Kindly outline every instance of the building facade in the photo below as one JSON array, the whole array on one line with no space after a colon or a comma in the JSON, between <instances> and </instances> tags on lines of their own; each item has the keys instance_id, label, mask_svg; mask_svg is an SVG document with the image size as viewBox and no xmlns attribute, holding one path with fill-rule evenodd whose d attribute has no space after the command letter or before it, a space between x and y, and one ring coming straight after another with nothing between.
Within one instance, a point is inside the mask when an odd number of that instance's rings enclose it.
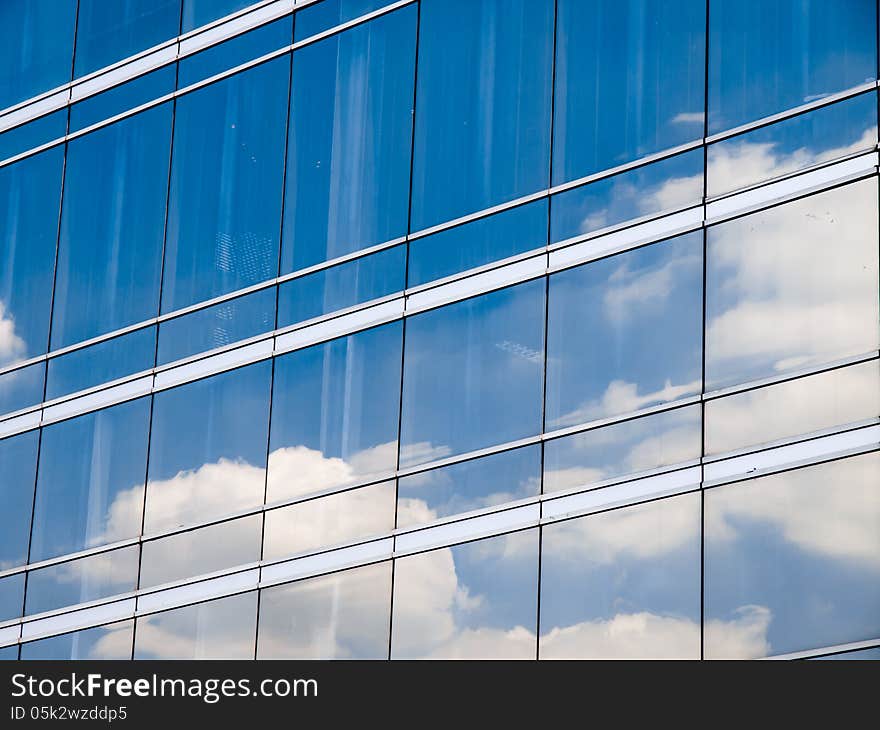
<instances>
[{"instance_id":1,"label":"building facade","mask_svg":"<svg viewBox=\"0 0 880 730\"><path fill-rule=\"evenodd\" d=\"M880 337L877 2L873 0L307 0L6 0L0 11L0 658L717 658L880 657Z\"/></svg>"}]
</instances>

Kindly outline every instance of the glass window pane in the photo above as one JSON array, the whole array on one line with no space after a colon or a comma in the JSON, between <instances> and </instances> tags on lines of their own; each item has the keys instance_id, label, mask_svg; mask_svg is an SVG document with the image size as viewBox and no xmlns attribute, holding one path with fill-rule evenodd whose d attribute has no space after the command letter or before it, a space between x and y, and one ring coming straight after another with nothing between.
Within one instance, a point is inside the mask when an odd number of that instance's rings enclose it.
<instances>
[{"instance_id":1,"label":"glass window pane","mask_svg":"<svg viewBox=\"0 0 880 730\"><path fill-rule=\"evenodd\" d=\"M29 660L126 660L131 658L134 621L128 620L66 634L23 644L21 658Z\"/></svg>"},{"instance_id":2,"label":"glass window pane","mask_svg":"<svg viewBox=\"0 0 880 730\"><path fill-rule=\"evenodd\" d=\"M705 657L710 658L759 657L870 639L880 634L880 453L873 453L795 470L708 490L705 495Z\"/></svg>"},{"instance_id":3,"label":"glass window pane","mask_svg":"<svg viewBox=\"0 0 880 730\"><path fill-rule=\"evenodd\" d=\"M183 88L289 45L292 37L292 16L288 16L249 31L191 56L182 58L179 63L178 88Z\"/></svg>"},{"instance_id":4,"label":"glass window pane","mask_svg":"<svg viewBox=\"0 0 880 730\"><path fill-rule=\"evenodd\" d=\"M0 110L67 82L71 79L74 33L76 20L77 0L4 0L0 5Z\"/></svg>"},{"instance_id":5,"label":"glass window pane","mask_svg":"<svg viewBox=\"0 0 880 730\"><path fill-rule=\"evenodd\" d=\"M253 659L256 629L257 592L248 593L141 617L137 618L134 654L135 659Z\"/></svg>"},{"instance_id":6,"label":"glass window pane","mask_svg":"<svg viewBox=\"0 0 880 730\"><path fill-rule=\"evenodd\" d=\"M707 250L706 333L706 388L717 388L832 361L876 349L880 340L878 329L878 186L875 178L841 187L708 228Z\"/></svg>"},{"instance_id":7,"label":"glass window pane","mask_svg":"<svg viewBox=\"0 0 880 730\"><path fill-rule=\"evenodd\" d=\"M45 361L39 363L0 374L0 414L11 413L39 403L43 400L44 383L46 367Z\"/></svg>"},{"instance_id":8,"label":"glass window pane","mask_svg":"<svg viewBox=\"0 0 880 730\"><path fill-rule=\"evenodd\" d=\"M0 648L0 661L16 661L18 658L18 644L13 645Z\"/></svg>"},{"instance_id":9,"label":"glass window pane","mask_svg":"<svg viewBox=\"0 0 880 730\"><path fill-rule=\"evenodd\" d=\"M399 322L386 325L294 352L277 359L275 368L267 501L271 502L366 480L372 476L394 470L397 465L397 437L399 406L402 326Z\"/></svg>"},{"instance_id":10,"label":"glass window pane","mask_svg":"<svg viewBox=\"0 0 880 730\"><path fill-rule=\"evenodd\" d=\"M324 2L315 3L303 9L296 14L296 41L310 37L388 5L387 0L324 0Z\"/></svg>"},{"instance_id":11,"label":"glass window pane","mask_svg":"<svg viewBox=\"0 0 880 730\"><path fill-rule=\"evenodd\" d=\"M705 36L705 0L677 0L657 3L652 0L594 0L558 0L554 151L554 185L581 177L702 137L704 118Z\"/></svg>"},{"instance_id":12,"label":"glass window pane","mask_svg":"<svg viewBox=\"0 0 880 730\"><path fill-rule=\"evenodd\" d=\"M164 321L159 326L158 365L165 364L228 345L273 330L275 323L276 287L269 287L244 296L222 302L185 315Z\"/></svg>"},{"instance_id":13,"label":"glass window pane","mask_svg":"<svg viewBox=\"0 0 880 730\"><path fill-rule=\"evenodd\" d=\"M53 282L53 273L58 224L64 146L59 146L0 169L0 282L0 367L46 352Z\"/></svg>"},{"instance_id":14,"label":"glass window pane","mask_svg":"<svg viewBox=\"0 0 880 730\"><path fill-rule=\"evenodd\" d=\"M391 562L385 562L262 590L260 604L259 629L257 659L386 659L388 654L391 602Z\"/></svg>"},{"instance_id":15,"label":"glass window pane","mask_svg":"<svg viewBox=\"0 0 880 730\"><path fill-rule=\"evenodd\" d=\"M705 405L705 442L707 455L721 453L843 425L877 418L880 413L880 361L874 361L834 370L709 401Z\"/></svg>"},{"instance_id":16,"label":"glass window pane","mask_svg":"<svg viewBox=\"0 0 880 730\"><path fill-rule=\"evenodd\" d=\"M24 591L25 573L20 573L0 578L0 621L4 621L22 616L22 611L24 596Z\"/></svg>"},{"instance_id":17,"label":"glass window pane","mask_svg":"<svg viewBox=\"0 0 880 730\"><path fill-rule=\"evenodd\" d=\"M300 49L294 53L282 261L283 274L403 236L407 228L417 7L413 5Z\"/></svg>"},{"instance_id":18,"label":"glass window pane","mask_svg":"<svg viewBox=\"0 0 880 730\"><path fill-rule=\"evenodd\" d=\"M548 201L543 199L449 229L423 238L412 240L409 244L408 286L413 287L545 246L547 242Z\"/></svg>"},{"instance_id":19,"label":"glass window pane","mask_svg":"<svg viewBox=\"0 0 880 730\"><path fill-rule=\"evenodd\" d=\"M866 649L812 658L816 660L880 660L880 646Z\"/></svg>"},{"instance_id":20,"label":"glass window pane","mask_svg":"<svg viewBox=\"0 0 880 730\"><path fill-rule=\"evenodd\" d=\"M541 428L541 398L543 375L545 280L539 279L414 316L407 323L401 430L401 466L413 465L537 434Z\"/></svg>"},{"instance_id":21,"label":"glass window pane","mask_svg":"<svg viewBox=\"0 0 880 730\"><path fill-rule=\"evenodd\" d=\"M61 109L11 129L0 134L0 160L4 160L64 136L67 131L67 109Z\"/></svg>"},{"instance_id":22,"label":"glass window pane","mask_svg":"<svg viewBox=\"0 0 880 730\"><path fill-rule=\"evenodd\" d=\"M154 403L144 531L148 533L202 522L262 504L264 496L271 362L265 361L158 393L154 397Z\"/></svg>"},{"instance_id":23,"label":"glass window pane","mask_svg":"<svg viewBox=\"0 0 880 730\"><path fill-rule=\"evenodd\" d=\"M575 434L546 442L544 461L544 493L583 487L605 480L699 459L701 455L702 423L700 405L677 409Z\"/></svg>"},{"instance_id":24,"label":"glass window pane","mask_svg":"<svg viewBox=\"0 0 880 730\"><path fill-rule=\"evenodd\" d=\"M550 120L554 32L554 3L549 0L423 0L420 5L418 85L414 153L412 215L411 230L418 230L544 189L549 182Z\"/></svg>"},{"instance_id":25,"label":"glass window pane","mask_svg":"<svg viewBox=\"0 0 880 730\"><path fill-rule=\"evenodd\" d=\"M537 589L538 573L538 529L533 529L516 533L445 548L398 559L395 566L391 658L534 659L536 655Z\"/></svg>"},{"instance_id":26,"label":"glass window pane","mask_svg":"<svg viewBox=\"0 0 880 730\"><path fill-rule=\"evenodd\" d=\"M176 37L179 30L181 0L79 0L76 47L75 77L83 76L117 61Z\"/></svg>"},{"instance_id":27,"label":"glass window pane","mask_svg":"<svg viewBox=\"0 0 880 730\"><path fill-rule=\"evenodd\" d=\"M0 570L5 570L24 564L27 560L28 547L36 470L38 442L38 431L33 431L0 441L0 517Z\"/></svg>"},{"instance_id":28,"label":"glass window pane","mask_svg":"<svg viewBox=\"0 0 880 730\"><path fill-rule=\"evenodd\" d=\"M550 277L546 422L547 429L569 426L630 412L699 393L701 384L702 274L702 234L696 232L560 272Z\"/></svg>"},{"instance_id":29,"label":"glass window pane","mask_svg":"<svg viewBox=\"0 0 880 730\"><path fill-rule=\"evenodd\" d=\"M31 571L28 575L26 605L26 614L30 615L135 591L137 580L139 547L131 546Z\"/></svg>"},{"instance_id":30,"label":"glass window pane","mask_svg":"<svg viewBox=\"0 0 880 730\"><path fill-rule=\"evenodd\" d=\"M872 91L722 141L708 146L707 191L708 196L716 196L859 152L873 149L877 143L877 94Z\"/></svg>"},{"instance_id":31,"label":"glass window pane","mask_svg":"<svg viewBox=\"0 0 880 730\"><path fill-rule=\"evenodd\" d=\"M875 3L862 1L840 3L826 0L781 0L771 3L760 0L713 0L710 14L709 63L709 133L718 132L828 95L877 78L876 31L877 23Z\"/></svg>"},{"instance_id":32,"label":"glass window pane","mask_svg":"<svg viewBox=\"0 0 880 730\"><path fill-rule=\"evenodd\" d=\"M183 96L177 100L174 143L162 303L162 312L169 312L267 280L277 274L286 106L290 61L283 56Z\"/></svg>"},{"instance_id":33,"label":"glass window pane","mask_svg":"<svg viewBox=\"0 0 880 730\"><path fill-rule=\"evenodd\" d=\"M266 516L263 560L273 560L391 532L394 528L395 496L394 482L390 481L303 502L267 512Z\"/></svg>"},{"instance_id":34,"label":"glass window pane","mask_svg":"<svg viewBox=\"0 0 880 730\"><path fill-rule=\"evenodd\" d=\"M155 316L158 302L169 158L172 105L167 103L71 141L68 146L52 333L52 349L60 348Z\"/></svg>"},{"instance_id":35,"label":"glass window pane","mask_svg":"<svg viewBox=\"0 0 880 730\"><path fill-rule=\"evenodd\" d=\"M136 400L49 426L43 430L30 561L38 561L137 536L141 526L150 412L150 398Z\"/></svg>"},{"instance_id":36,"label":"glass window pane","mask_svg":"<svg viewBox=\"0 0 880 730\"><path fill-rule=\"evenodd\" d=\"M701 497L697 492L544 526L542 540L540 658L623 659L700 659L701 646Z\"/></svg>"},{"instance_id":37,"label":"glass window pane","mask_svg":"<svg viewBox=\"0 0 880 730\"><path fill-rule=\"evenodd\" d=\"M148 327L48 360L46 401L112 381L132 374L150 370L154 365L156 345L156 327Z\"/></svg>"},{"instance_id":38,"label":"glass window pane","mask_svg":"<svg viewBox=\"0 0 880 730\"><path fill-rule=\"evenodd\" d=\"M259 561L263 520L262 515L257 514L143 543L139 588L147 588Z\"/></svg>"},{"instance_id":39,"label":"glass window pane","mask_svg":"<svg viewBox=\"0 0 880 730\"><path fill-rule=\"evenodd\" d=\"M278 326L283 327L402 291L405 287L406 267L406 246L405 244L285 282L279 286L279 309Z\"/></svg>"},{"instance_id":40,"label":"glass window pane","mask_svg":"<svg viewBox=\"0 0 880 730\"><path fill-rule=\"evenodd\" d=\"M556 243L646 217L702 203L703 190L703 150L697 149L555 194L552 198L551 211L551 243Z\"/></svg>"},{"instance_id":41,"label":"glass window pane","mask_svg":"<svg viewBox=\"0 0 880 730\"><path fill-rule=\"evenodd\" d=\"M462 513L494 506L536 495L540 492L541 450L539 444L504 452L400 478L398 484L397 526L403 528L425 523Z\"/></svg>"},{"instance_id":42,"label":"glass window pane","mask_svg":"<svg viewBox=\"0 0 880 730\"><path fill-rule=\"evenodd\" d=\"M252 0L183 0L182 32L184 33L212 22L253 4Z\"/></svg>"}]
</instances>

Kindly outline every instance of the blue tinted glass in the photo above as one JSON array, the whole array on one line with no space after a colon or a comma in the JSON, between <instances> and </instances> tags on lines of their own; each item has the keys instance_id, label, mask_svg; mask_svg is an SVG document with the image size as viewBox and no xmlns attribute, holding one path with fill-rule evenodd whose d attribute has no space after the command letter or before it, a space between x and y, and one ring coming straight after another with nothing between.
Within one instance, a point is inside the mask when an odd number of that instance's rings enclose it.
<instances>
[{"instance_id":1,"label":"blue tinted glass","mask_svg":"<svg viewBox=\"0 0 880 730\"><path fill-rule=\"evenodd\" d=\"M170 146L171 104L167 103L71 141L68 147L65 186L52 333L52 349L60 348L155 316L158 302Z\"/></svg>"},{"instance_id":2,"label":"blue tinted glass","mask_svg":"<svg viewBox=\"0 0 880 730\"><path fill-rule=\"evenodd\" d=\"M63 156L63 147L60 146L0 169L0 334L0 367L46 352L47 347L55 251L57 238Z\"/></svg>"},{"instance_id":3,"label":"blue tinted glass","mask_svg":"<svg viewBox=\"0 0 880 730\"><path fill-rule=\"evenodd\" d=\"M136 586L139 551L137 545L124 548L42 568L29 573L25 609L28 615L93 601L103 598L133 591Z\"/></svg>"},{"instance_id":4,"label":"blue tinted glass","mask_svg":"<svg viewBox=\"0 0 880 730\"><path fill-rule=\"evenodd\" d=\"M310 37L335 26L349 21L371 12L389 4L388 0L324 0L324 2L315 3L305 8L296 14L295 40L297 41Z\"/></svg>"},{"instance_id":5,"label":"blue tinted glass","mask_svg":"<svg viewBox=\"0 0 880 730\"><path fill-rule=\"evenodd\" d=\"M421 8L411 230L417 230L543 189L548 186L554 6L553 0L423 0Z\"/></svg>"},{"instance_id":6,"label":"blue tinted glass","mask_svg":"<svg viewBox=\"0 0 880 730\"><path fill-rule=\"evenodd\" d=\"M411 6L294 52L282 261L283 274L403 236L406 232L410 162L415 46L416 7Z\"/></svg>"},{"instance_id":7,"label":"blue tinted glass","mask_svg":"<svg viewBox=\"0 0 880 730\"><path fill-rule=\"evenodd\" d=\"M401 245L283 283L279 290L279 311L278 326L282 327L404 290L406 246Z\"/></svg>"},{"instance_id":8,"label":"blue tinted glass","mask_svg":"<svg viewBox=\"0 0 880 730\"><path fill-rule=\"evenodd\" d=\"M155 350L155 327L148 327L51 359L48 364L46 401L83 390L152 368L154 364Z\"/></svg>"},{"instance_id":9,"label":"blue tinted glass","mask_svg":"<svg viewBox=\"0 0 880 730\"><path fill-rule=\"evenodd\" d=\"M836 2L832 0L777 0L769 4L763 0L713 0L710 14L709 65L709 133L718 132L825 96L876 78L876 4L870 1Z\"/></svg>"},{"instance_id":10,"label":"blue tinted glass","mask_svg":"<svg viewBox=\"0 0 880 730\"><path fill-rule=\"evenodd\" d=\"M182 32L187 32L230 14L255 3L251 0L183 0Z\"/></svg>"},{"instance_id":11,"label":"blue tinted glass","mask_svg":"<svg viewBox=\"0 0 880 730\"><path fill-rule=\"evenodd\" d=\"M133 621L129 620L74 632L33 642L22 644L22 659L33 660L65 660L130 659L133 639Z\"/></svg>"},{"instance_id":12,"label":"blue tinted glass","mask_svg":"<svg viewBox=\"0 0 880 730\"><path fill-rule=\"evenodd\" d=\"M277 274L282 191L282 171L289 70L289 59L284 56L181 97L177 100L174 147L162 303L162 312L168 312L266 280Z\"/></svg>"},{"instance_id":13,"label":"blue tinted glass","mask_svg":"<svg viewBox=\"0 0 880 730\"><path fill-rule=\"evenodd\" d=\"M0 134L0 160L4 160L64 136L67 130L67 109L62 109L39 118Z\"/></svg>"},{"instance_id":14,"label":"blue tinted glass","mask_svg":"<svg viewBox=\"0 0 880 730\"><path fill-rule=\"evenodd\" d=\"M159 328L158 365L168 363L230 344L275 329L276 287L270 287L241 297L229 300L183 316L162 322Z\"/></svg>"},{"instance_id":15,"label":"blue tinted glass","mask_svg":"<svg viewBox=\"0 0 880 730\"><path fill-rule=\"evenodd\" d=\"M179 63L178 89L185 87L268 53L290 45L292 33L292 16L288 16L245 33L193 55L183 58Z\"/></svg>"},{"instance_id":16,"label":"blue tinted glass","mask_svg":"<svg viewBox=\"0 0 880 730\"><path fill-rule=\"evenodd\" d=\"M16 618L22 616L22 610L24 594L24 573L20 573L2 578L0 578L0 621Z\"/></svg>"},{"instance_id":17,"label":"blue tinted glass","mask_svg":"<svg viewBox=\"0 0 880 730\"><path fill-rule=\"evenodd\" d=\"M410 241L409 249L408 286L412 287L544 246L547 242L548 201L544 199L483 218L422 238Z\"/></svg>"},{"instance_id":18,"label":"blue tinted glass","mask_svg":"<svg viewBox=\"0 0 880 730\"><path fill-rule=\"evenodd\" d=\"M401 465L412 465L537 434L541 429L541 398L543 374L545 280L539 279L414 316L407 322L401 434Z\"/></svg>"},{"instance_id":19,"label":"blue tinted glass","mask_svg":"<svg viewBox=\"0 0 880 730\"><path fill-rule=\"evenodd\" d=\"M38 440L38 433L34 431L0 441L0 502L3 506L0 516L0 570L4 570L24 564L27 560L30 520L33 501L33 489L36 473L36 464Z\"/></svg>"},{"instance_id":20,"label":"blue tinted glass","mask_svg":"<svg viewBox=\"0 0 880 730\"><path fill-rule=\"evenodd\" d=\"M697 149L553 195L551 206L551 243L555 243L632 220L701 202L703 193L703 150Z\"/></svg>"},{"instance_id":21,"label":"blue tinted glass","mask_svg":"<svg viewBox=\"0 0 880 730\"><path fill-rule=\"evenodd\" d=\"M18 644L12 645L0 648L0 661L14 661L18 659Z\"/></svg>"},{"instance_id":22,"label":"blue tinted glass","mask_svg":"<svg viewBox=\"0 0 880 730\"><path fill-rule=\"evenodd\" d=\"M117 86L73 105L70 111L70 131L74 132L150 101L154 100L174 91L176 74L175 66L171 64Z\"/></svg>"},{"instance_id":23,"label":"blue tinted glass","mask_svg":"<svg viewBox=\"0 0 880 730\"><path fill-rule=\"evenodd\" d=\"M150 448L149 478L146 499L145 532L202 522L261 504L264 497L268 433L271 362L265 361L155 394Z\"/></svg>"},{"instance_id":24,"label":"blue tinted glass","mask_svg":"<svg viewBox=\"0 0 880 730\"><path fill-rule=\"evenodd\" d=\"M548 430L630 412L701 392L702 332L702 235L697 232L580 266L551 276L549 297L546 423Z\"/></svg>"},{"instance_id":25,"label":"blue tinted glass","mask_svg":"<svg viewBox=\"0 0 880 730\"><path fill-rule=\"evenodd\" d=\"M817 660L880 660L880 647L872 647L872 648L819 657L813 658Z\"/></svg>"},{"instance_id":26,"label":"blue tinted glass","mask_svg":"<svg viewBox=\"0 0 880 730\"><path fill-rule=\"evenodd\" d=\"M397 465L397 434L399 403L402 326L399 321L291 353L277 359L275 370L267 498L269 502L359 481L369 476L394 470Z\"/></svg>"},{"instance_id":27,"label":"blue tinted glass","mask_svg":"<svg viewBox=\"0 0 880 730\"><path fill-rule=\"evenodd\" d=\"M74 34L77 0L4 0L0 5L0 108L4 108L66 83L71 77Z\"/></svg>"},{"instance_id":28,"label":"blue tinted glass","mask_svg":"<svg viewBox=\"0 0 880 730\"><path fill-rule=\"evenodd\" d=\"M709 196L718 196L743 187L872 148L877 144L877 94L873 91L790 118L714 144L708 148L707 191Z\"/></svg>"},{"instance_id":29,"label":"blue tinted glass","mask_svg":"<svg viewBox=\"0 0 880 730\"><path fill-rule=\"evenodd\" d=\"M43 399L45 370L46 366L43 361L32 365L8 372L0 374L0 414L10 413L40 403Z\"/></svg>"},{"instance_id":30,"label":"blue tinted glass","mask_svg":"<svg viewBox=\"0 0 880 730\"><path fill-rule=\"evenodd\" d=\"M179 30L181 0L79 0L75 62L75 76L79 77L176 37Z\"/></svg>"},{"instance_id":31,"label":"blue tinted glass","mask_svg":"<svg viewBox=\"0 0 880 730\"><path fill-rule=\"evenodd\" d=\"M556 77L553 184L557 184L603 170L702 137L704 120L705 0L674 0L668 3L651 0L559 0Z\"/></svg>"},{"instance_id":32,"label":"blue tinted glass","mask_svg":"<svg viewBox=\"0 0 880 730\"><path fill-rule=\"evenodd\" d=\"M474 510L481 509L532 496L540 492L541 449L536 445L504 452L401 478L398 482L397 527L402 528Z\"/></svg>"},{"instance_id":33,"label":"blue tinted glass","mask_svg":"<svg viewBox=\"0 0 880 730\"><path fill-rule=\"evenodd\" d=\"M46 427L43 431L35 508L35 514L30 561L37 561L133 537L140 533L145 475L150 403L149 397L136 400Z\"/></svg>"}]
</instances>

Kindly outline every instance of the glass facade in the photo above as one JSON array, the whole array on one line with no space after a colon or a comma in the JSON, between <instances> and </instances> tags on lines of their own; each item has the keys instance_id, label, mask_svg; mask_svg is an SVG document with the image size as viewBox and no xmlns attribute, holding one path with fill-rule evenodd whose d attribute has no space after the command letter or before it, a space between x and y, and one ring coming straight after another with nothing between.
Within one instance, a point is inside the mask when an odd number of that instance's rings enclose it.
<instances>
[{"instance_id":1,"label":"glass facade","mask_svg":"<svg viewBox=\"0 0 880 730\"><path fill-rule=\"evenodd\" d=\"M0 659L817 658L873 658L880 648L880 258L877 13L874 0L674 0L334 0L254 6L247 0L11 0L0 4L0 622Z\"/></svg>"}]
</instances>

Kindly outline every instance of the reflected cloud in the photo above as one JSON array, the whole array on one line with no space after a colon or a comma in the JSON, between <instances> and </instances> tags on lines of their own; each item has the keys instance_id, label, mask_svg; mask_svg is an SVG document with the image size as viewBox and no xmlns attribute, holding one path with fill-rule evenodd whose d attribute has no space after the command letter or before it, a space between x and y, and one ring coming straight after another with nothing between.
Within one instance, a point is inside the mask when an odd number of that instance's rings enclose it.
<instances>
[{"instance_id":1,"label":"reflected cloud","mask_svg":"<svg viewBox=\"0 0 880 730\"><path fill-rule=\"evenodd\" d=\"M11 364L24 358L26 351L26 342L15 332L15 323L13 315L7 311L7 305L0 299L0 366Z\"/></svg>"}]
</instances>

